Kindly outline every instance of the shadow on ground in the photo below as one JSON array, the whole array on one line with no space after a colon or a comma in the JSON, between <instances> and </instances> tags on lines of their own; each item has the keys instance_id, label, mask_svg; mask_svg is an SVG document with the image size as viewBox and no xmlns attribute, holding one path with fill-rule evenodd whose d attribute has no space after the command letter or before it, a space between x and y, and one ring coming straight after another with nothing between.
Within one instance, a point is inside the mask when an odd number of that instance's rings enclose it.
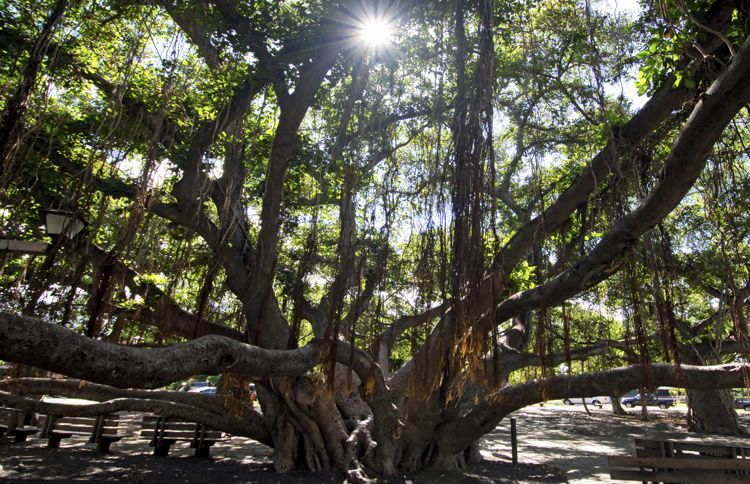
<instances>
[{"instance_id":1,"label":"shadow on ground","mask_svg":"<svg viewBox=\"0 0 750 484\"><path fill-rule=\"evenodd\" d=\"M3 482L23 481L30 482L73 482L77 481L94 482L173 483L257 483L261 484L342 482L342 476L331 473L292 473L281 475L275 473L270 462L266 460L255 462L238 462L226 457L203 459L181 456L158 458L147 455L127 455L119 451L109 455L102 455L89 448L72 447L55 450L42 447L38 441L27 444L0 443L0 477ZM384 480L389 483L432 483L451 484L523 482L547 482L554 483L567 482L562 471L541 465L527 465L513 466L506 462L490 461L474 467L465 473L431 471Z\"/></svg>"},{"instance_id":2,"label":"shadow on ground","mask_svg":"<svg viewBox=\"0 0 750 484\"><path fill-rule=\"evenodd\" d=\"M591 415L587 415L581 406L570 407L549 405L543 407L531 406L516 412L510 416L517 418L519 463L541 463L563 470L568 480L572 482L610 482L607 455L635 455L634 438L682 440L697 440L728 445L748 445L747 439L688 433L686 429L683 409L672 409L668 410L650 409L650 420L645 422L640 419L638 410L626 416L614 416L608 405L601 409L591 408ZM483 454L506 460L510 459L509 418L505 418L498 427L486 436L482 443ZM739 415L745 424L749 423L747 415Z\"/></svg>"},{"instance_id":3,"label":"shadow on ground","mask_svg":"<svg viewBox=\"0 0 750 484\"><path fill-rule=\"evenodd\" d=\"M608 409L596 410L589 417L581 409L546 405L530 407L517 412L520 466L510 465L509 422L507 418L482 442L482 453L487 460L462 472L425 471L411 475L384 479L389 484L411 483L472 484L523 482L609 482L606 456L632 454L634 437L704 440L747 445L747 439L726 439L685 433L681 412L659 412L651 422L641 422L636 415L615 418ZM46 440L32 437L28 442L17 444L6 438L0 440L0 481L51 482L97 482L172 483L257 483L262 484L342 482L343 476L332 473L313 474L303 473L276 474L272 468L270 449L249 439L234 437L223 440L212 447L210 459L195 459L187 443L175 444L167 458L152 457L148 441L137 438L139 414L128 414L121 417L128 436L112 446L113 453L106 455L98 454L84 436L66 439L59 450L46 449Z\"/></svg>"}]
</instances>

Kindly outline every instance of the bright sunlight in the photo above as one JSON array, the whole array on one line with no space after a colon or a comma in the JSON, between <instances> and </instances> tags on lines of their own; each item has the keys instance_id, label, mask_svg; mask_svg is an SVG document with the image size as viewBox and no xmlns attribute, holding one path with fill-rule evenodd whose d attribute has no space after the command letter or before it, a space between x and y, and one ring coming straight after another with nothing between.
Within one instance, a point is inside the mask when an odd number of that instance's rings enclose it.
<instances>
[{"instance_id":1,"label":"bright sunlight","mask_svg":"<svg viewBox=\"0 0 750 484\"><path fill-rule=\"evenodd\" d=\"M373 48L382 47L390 43L394 34L394 30L388 21L382 18L370 18L361 23L359 37L368 47Z\"/></svg>"}]
</instances>

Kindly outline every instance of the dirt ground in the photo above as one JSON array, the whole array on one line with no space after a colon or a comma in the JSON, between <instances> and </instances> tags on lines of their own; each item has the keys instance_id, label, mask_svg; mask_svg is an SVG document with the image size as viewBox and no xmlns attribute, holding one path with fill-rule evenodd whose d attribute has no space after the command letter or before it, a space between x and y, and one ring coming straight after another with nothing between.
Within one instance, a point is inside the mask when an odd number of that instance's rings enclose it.
<instances>
[{"instance_id":1,"label":"dirt ground","mask_svg":"<svg viewBox=\"0 0 750 484\"><path fill-rule=\"evenodd\" d=\"M563 471L569 482L582 483L605 482L620 482L610 480L607 465L607 455L635 455L634 438L640 438L711 442L729 445L750 446L750 439L739 437L734 438L688 433L684 417L687 408L681 404L666 410L649 407L650 419L647 423L640 419L640 407L628 411L629 416L613 416L609 404L600 409L590 406L591 416L586 414L582 405L567 406L548 404L544 406L531 406L516 412L510 416L516 418L518 439L518 458L520 463L533 464L541 463ZM511 419L507 418L483 440L483 454L506 461L510 459L509 440ZM750 429L750 413L740 410L739 415L745 425Z\"/></svg>"},{"instance_id":2,"label":"dirt ground","mask_svg":"<svg viewBox=\"0 0 750 484\"><path fill-rule=\"evenodd\" d=\"M483 440L482 452L485 462L462 473L429 471L382 481L392 483L436 483L440 484L526 482L610 482L605 456L633 454L633 437L695 439L685 432L680 418L685 409L653 410L654 420L644 423L637 418L635 411L629 417L614 417L608 409L592 409L592 416L586 415L581 406L544 405L526 408L511 415L517 420L520 466L510 465L509 419L505 420ZM32 438L26 443L16 444L7 439L0 439L0 482L53 482L106 482L110 481L142 483L178 482L201 483L304 483L341 482L342 477L334 474L315 474L297 473L278 475L272 469L269 449L248 439L232 437L213 446L210 459L195 459L187 443L176 444L167 458L153 457L148 442L137 438L137 414L123 416L130 435L112 446L113 453L106 455L98 454L83 436L66 439L59 450L46 449L46 440ZM700 438L739 445L750 445L749 439ZM742 416L750 425L750 415Z\"/></svg>"}]
</instances>

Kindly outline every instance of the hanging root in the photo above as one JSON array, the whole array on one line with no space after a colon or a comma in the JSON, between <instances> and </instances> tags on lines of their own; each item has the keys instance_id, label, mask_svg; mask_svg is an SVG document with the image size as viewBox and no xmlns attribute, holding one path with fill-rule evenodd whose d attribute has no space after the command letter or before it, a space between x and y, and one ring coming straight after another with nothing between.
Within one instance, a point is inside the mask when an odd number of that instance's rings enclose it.
<instances>
[{"instance_id":1,"label":"hanging root","mask_svg":"<svg viewBox=\"0 0 750 484\"><path fill-rule=\"evenodd\" d=\"M346 449L345 460L348 462L361 462L370 460L377 445L372 438L371 432L373 423L372 415L362 420L354 422L354 418L347 421L347 427L352 429L346 441Z\"/></svg>"}]
</instances>

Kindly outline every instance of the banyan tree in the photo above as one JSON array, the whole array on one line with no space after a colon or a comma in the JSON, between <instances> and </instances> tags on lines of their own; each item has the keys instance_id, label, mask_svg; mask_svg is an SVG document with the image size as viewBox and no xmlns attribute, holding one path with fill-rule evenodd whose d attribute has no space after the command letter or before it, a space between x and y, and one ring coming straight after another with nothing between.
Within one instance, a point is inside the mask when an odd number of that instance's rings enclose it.
<instances>
[{"instance_id":1,"label":"banyan tree","mask_svg":"<svg viewBox=\"0 0 750 484\"><path fill-rule=\"evenodd\" d=\"M0 383L1 402L45 413L51 406L33 396L50 393L100 401L71 411L85 414L130 409L188 418L271 446L277 471L336 469L354 481L430 467L457 468L479 458L478 441L506 415L531 403L572 396L619 395L633 389L672 384L693 391L693 422L712 431L710 407L726 409L725 429L739 431L726 389L747 385L748 248L750 53L750 6L746 0L642 2L640 12L619 13L613 5L586 1L380 1L66 0L26 2L2 1L0 40L0 183L1 190L0 359L17 364L18 377ZM223 394L216 397L157 390L195 375L221 375ZM250 381L257 386L260 410L231 389L246 389ZM63 219L55 235L44 232L44 214ZM47 371L72 379L44 378Z\"/></svg>"}]
</instances>

